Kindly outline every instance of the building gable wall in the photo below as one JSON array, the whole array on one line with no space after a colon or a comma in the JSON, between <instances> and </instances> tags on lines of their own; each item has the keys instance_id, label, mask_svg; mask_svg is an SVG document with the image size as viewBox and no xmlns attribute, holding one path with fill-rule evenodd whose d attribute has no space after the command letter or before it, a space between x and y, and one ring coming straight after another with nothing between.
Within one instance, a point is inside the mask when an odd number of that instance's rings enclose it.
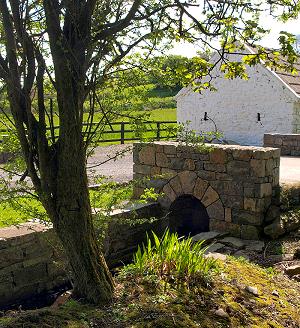
<instances>
[{"instance_id":1,"label":"building gable wall","mask_svg":"<svg viewBox=\"0 0 300 328\"><path fill-rule=\"evenodd\" d=\"M190 121L190 128L200 132L214 131L214 125L211 120L205 121L204 116L205 112L216 124L219 131L223 133L225 139L237 142L244 145L263 145L263 137L265 133L291 133L295 131L295 122L300 119L295 117L295 104L296 98L280 80L271 72L260 64L256 66L247 68L249 80L243 80L239 78L231 80L221 77L221 73L217 71L213 73L213 76L220 76L213 79L212 83L218 89L215 92L206 90L201 93L194 92L189 88L184 89L177 95L177 118L178 122L183 123ZM261 121L257 121L259 112ZM238 60L238 58L232 58L232 60Z\"/></svg>"}]
</instances>

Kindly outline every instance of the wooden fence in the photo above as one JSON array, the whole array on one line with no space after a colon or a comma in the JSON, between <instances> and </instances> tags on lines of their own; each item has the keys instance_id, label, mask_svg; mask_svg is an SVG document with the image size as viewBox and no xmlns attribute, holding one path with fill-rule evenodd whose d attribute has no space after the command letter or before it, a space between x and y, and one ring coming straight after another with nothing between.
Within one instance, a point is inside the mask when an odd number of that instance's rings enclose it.
<instances>
[{"instance_id":1,"label":"wooden fence","mask_svg":"<svg viewBox=\"0 0 300 328\"><path fill-rule=\"evenodd\" d=\"M137 129L134 128L134 124L130 122L111 122L113 123L106 124L103 130L96 131L94 132L95 136L94 139L99 143L117 143L124 144L125 142L141 140L141 136L138 134ZM145 125L142 131L143 138L151 139L153 140L172 139L176 138L176 121L144 121L140 123ZM8 135L8 130L4 129L0 129L0 142L3 136ZM97 127L100 124L96 122L92 123L92 127L91 131ZM54 126L54 131L59 131L59 126ZM91 124L84 123L83 126L87 128ZM57 133L54 137L58 137ZM48 128L49 132L51 130Z\"/></svg>"}]
</instances>

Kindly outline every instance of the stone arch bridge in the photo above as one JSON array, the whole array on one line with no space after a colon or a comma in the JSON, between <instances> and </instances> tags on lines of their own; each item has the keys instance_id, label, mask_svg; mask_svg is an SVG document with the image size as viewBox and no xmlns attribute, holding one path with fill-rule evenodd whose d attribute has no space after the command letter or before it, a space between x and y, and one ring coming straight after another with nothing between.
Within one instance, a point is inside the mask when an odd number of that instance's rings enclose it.
<instances>
[{"instance_id":1,"label":"stone arch bridge","mask_svg":"<svg viewBox=\"0 0 300 328\"><path fill-rule=\"evenodd\" d=\"M245 239L258 239L265 225L267 209L278 201L279 183L280 150L273 148L253 147L229 145L208 145L204 147L189 146L174 142L156 142L152 143L135 143L133 155L134 159L134 178L141 182L135 186L134 194L137 198L146 187L154 187L161 195L158 201L162 207L170 215L170 224L185 230L190 228L183 229L187 224L191 225L190 230L196 229L194 233L211 230L224 231L229 232L231 235ZM179 211L180 215L176 215Z\"/></svg>"}]
</instances>

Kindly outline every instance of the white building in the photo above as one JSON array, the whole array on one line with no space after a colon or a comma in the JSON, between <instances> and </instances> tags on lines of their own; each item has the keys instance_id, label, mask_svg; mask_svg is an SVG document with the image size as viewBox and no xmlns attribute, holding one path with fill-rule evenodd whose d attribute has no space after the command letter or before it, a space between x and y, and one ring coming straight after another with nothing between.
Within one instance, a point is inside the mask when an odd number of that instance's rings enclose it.
<instances>
[{"instance_id":1,"label":"white building","mask_svg":"<svg viewBox=\"0 0 300 328\"><path fill-rule=\"evenodd\" d=\"M180 123L191 122L189 127L197 132L206 132L216 130L212 121L214 121L218 129L223 135L226 140L245 145L263 145L263 133L300 133L300 75L293 76L292 74L283 72L277 73L267 68L262 64L246 68L250 79L246 80L238 78L231 80L225 79L220 71L213 72L213 76L218 76L212 82L217 91L213 91L205 90L200 93L193 92L191 88L184 88L176 95L177 107L177 121ZM247 47L248 52L253 53L252 49ZM240 56L230 60L237 61ZM300 71L300 65L296 68Z\"/></svg>"}]
</instances>

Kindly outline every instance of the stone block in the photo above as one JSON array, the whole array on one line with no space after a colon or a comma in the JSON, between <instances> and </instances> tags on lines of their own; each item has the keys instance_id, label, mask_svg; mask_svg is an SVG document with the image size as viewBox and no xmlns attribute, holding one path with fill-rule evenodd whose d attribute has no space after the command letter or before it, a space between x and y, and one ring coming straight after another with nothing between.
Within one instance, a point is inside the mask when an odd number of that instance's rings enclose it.
<instances>
[{"instance_id":1,"label":"stone block","mask_svg":"<svg viewBox=\"0 0 300 328\"><path fill-rule=\"evenodd\" d=\"M221 173L217 172L216 175L216 180L221 181L232 181L233 179L234 178L230 175L226 173Z\"/></svg>"},{"instance_id":2,"label":"stone block","mask_svg":"<svg viewBox=\"0 0 300 328\"><path fill-rule=\"evenodd\" d=\"M194 172L188 171L183 171L178 174L181 184L183 192L183 193L187 194L191 194L192 193L196 182L197 176L198 175Z\"/></svg>"},{"instance_id":3,"label":"stone block","mask_svg":"<svg viewBox=\"0 0 300 328\"><path fill-rule=\"evenodd\" d=\"M280 137L276 137L274 140L274 144L275 146L279 146L283 145L283 139Z\"/></svg>"},{"instance_id":4,"label":"stone block","mask_svg":"<svg viewBox=\"0 0 300 328\"><path fill-rule=\"evenodd\" d=\"M210 218L210 219L223 220L224 220L224 214L225 216L224 209L224 208L222 203L220 199L219 200L213 203L206 208L208 214Z\"/></svg>"},{"instance_id":5,"label":"stone block","mask_svg":"<svg viewBox=\"0 0 300 328\"><path fill-rule=\"evenodd\" d=\"M263 213L255 213L244 210L239 210L233 209L232 212L232 222L241 225L253 225L258 226L262 225L264 218L264 217Z\"/></svg>"},{"instance_id":6,"label":"stone block","mask_svg":"<svg viewBox=\"0 0 300 328\"><path fill-rule=\"evenodd\" d=\"M153 166L152 168L151 166L151 171L150 173L152 177L154 177L161 174L161 168L157 167L158 166Z\"/></svg>"},{"instance_id":7,"label":"stone block","mask_svg":"<svg viewBox=\"0 0 300 328\"><path fill-rule=\"evenodd\" d=\"M249 198L245 198L244 201L244 208L245 210L257 213L260 213L265 211L267 205L266 204L265 199Z\"/></svg>"},{"instance_id":8,"label":"stone block","mask_svg":"<svg viewBox=\"0 0 300 328\"><path fill-rule=\"evenodd\" d=\"M266 175L271 176L273 175L273 170L275 166L273 157L272 159L270 159L266 160Z\"/></svg>"},{"instance_id":9,"label":"stone block","mask_svg":"<svg viewBox=\"0 0 300 328\"><path fill-rule=\"evenodd\" d=\"M156 153L160 153L164 152L164 146L160 144L155 143L155 149Z\"/></svg>"},{"instance_id":10,"label":"stone block","mask_svg":"<svg viewBox=\"0 0 300 328\"><path fill-rule=\"evenodd\" d=\"M155 164L155 148L156 147L147 145L143 146L142 146L139 152L139 160L140 164L150 165L154 166Z\"/></svg>"},{"instance_id":11,"label":"stone block","mask_svg":"<svg viewBox=\"0 0 300 328\"><path fill-rule=\"evenodd\" d=\"M178 176L176 176L169 181L171 182L169 182L172 188L177 195L182 195L183 193L182 186L180 180Z\"/></svg>"},{"instance_id":12,"label":"stone block","mask_svg":"<svg viewBox=\"0 0 300 328\"><path fill-rule=\"evenodd\" d=\"M232 222L232 209L230 208L225 208L225 221L228 222Z\"/></svg>"},{"instance_id":13,"label":"stone block","mask_svg":"<svg viewBox=\"0 0 300 328\"><path fill-rule=\"evenodd\" d=\"M225 164L227 160L227 156L226 152L222 149L215 149L210 152L210 161L213 163L221 164Z\"/></svg>"},{"instance_id":14,"label":"stone block","mask_svg":"<svg viewBox=\"0 0 300 328\"><path fill-rule=\"evenodd\" d=\"M174 202L177 197L176 193L174 191L170 185L171 184L166 184L163 188L163 190L162 190L164 194L164 196L167 196L169 198L171 202Z\"/></svg>"},{"instance_id":15,"label":"stone block","mask_svg":"<svg viewBox=\"0 0 300 328\"><path fill-rule=\"evenodd\" d=\"M216 239L222 238L222 237L226 236L226 233L223 233L215 231L209 231L207 232L203 232L193 236L192 239L194 242L199 241L205 241L205 243L210 243L214 241Z\"/></svg>"},{"instance_id":16,"label":"stone block","mask_svg":"<svg viewBox=\"0 0 300 328\"><path fill-rule=\"evenodd\" d=\"M255 159L265 160L268 159L273 156L273 150L272 150L265 148L258 148L260 149L253 150L252 154L252 158Z\"/></svg>"},{"instance_id":17,"label":"stone block","mask_svg":"<svg viewBox=\"0 0 300 328\"><path fill-rule=\"evenodd\" d=\"M170 159L168 158L166 154L162 153L156 153L156 164L158 167L162 167L167 168L170 166ZM153 165L155 165L154 163Z\"/></svg>"},{"instance_id":18,"label":"stone block","mask_svg":"<svg viewBox=\"0 0 300 328\"><path fill-rule=\"evenodd\" d=\"M159 197L158 200L159 203L163 209L169 210L170 206L171 206L172 202L167 196L163 195Z\"/></svg>"},{"instance_id":19,"label":"stone block","mask_svg":"<svg viewBox=\"0 0 300 328\"><path fill-rule=\"evenodd\" d=\"M238 177L245 176L249 176L250 169L249 167L249 163L244 161L240 161L234 160L227 164L227 173L233 176Z\"/></svg>"},{"instance_id":20,"label":"stone block","mask_svg":"<svg viewBox=\"0 0 300 328\"><path fill-rule=\"evenodd\" d=\"M249 198L250 196L250 198L255 197L255 187L245 187L244 190L244 196Z\"/></svg>"},{"instance_id":21,"label":"stone block","mask_svg":"<svg viewBox=\"0 0 300 328\"><path fill-rule=\"evenodd\" d=\"M46 275L47 277L46 263L44 262L45 263L40 263L30 266L25 269L21 269L17 271L14 272L14 281L17 286L26 286L45 280Z\"/></svg>"},{"instance_id":22,"label":"stone block","mask_svg":"<svg viewBox=\"0 0 300 328\"><path fill-rule=\"evenodd\" d=\"M207 207L218 200L219 198L219 196L217 192L210 186L209 186L204 195L201 201L205 207Z\"/></svg>"},{"instance_id":23,"label":"stone block","mask_svg":"<svg viewBox=\"0 0 300 328\"><path fill-rule=\"evenodd\" d=\"M197 173L198 177L202 178L203 179L208 181L215 180L216 178L216 173L214 172L208 171L204 171L204 170L202 171L198 171Z\"/></svg>"},{"instance_id":24,"label":"stone block","mask_svg":"<svg viewBox=\"0 0 300 328\"><path fill-rule=\"evenodd\" d=\"M143 194L144 190L144 188L139 187L135 186L133 189L133 199L139 199L142 194Z\"/></svg>"},{"instance_id":25,"label":"stone block","mask_svg":"<svg viewBox=\"0 0 300 328\"><path fill-rule=\"evenodd\" d=\"M146 165L133 164L133 172L140 174L146 175L150 176L151 172L151 168L153 167Z\"/></svg>"},{"instance_id":26,"label":"stone block","mask_svg":"<svg viewBox=\"0 0 300 328\"><path fill-rule=\"evenodd\" d=\"M220 195L225 195L229 196L242 195L243 193L243 187L241 183L239 183L231 181L214 181L210 183L212 187L216 190L217 190Z\"/></svg>"},{"instance_id":27,"label":"stone block","mask_svg":"<svg viewBox=\"0 0 300 328\"><path fill-rule=\"evenodd\" d=\"M174 170L166 168L162 168L161 170L161 174L165 179L169 179L177 175L177 172Z\"/></svg>"},{"instance_id":28,"label":"stone block","mask_svg":"<svg viewBox=\"0 0 300 328\"><path fill-rule=\"evenodd\" d=\"M164 145L163 148L164 153L167 154L176 154L177 150L176 151L176 146L174 145Z\"/></svg>"},{"instance_id":29,"label":"stone block","mask_svg":"<svg viewBox=\"0 0 300 328\"><path fill-rule=\"evenodd\" d=\"M221 195L221 199L225 207L228 207L236 209L243 209L244 203L244 198L241 196L235 196L227 195L223 194L225 195Z\"/></svg>"},{"instance_id":30,"label":"stone block","mask_svg":"<svg viewBox=\"0 0 300 328\"><path fill-rule=\"evenodd\" d=\"M208 183L202 179L198 177L196 181L193 193L194 196L200 200L201 200L205 193L208 187Z\"/></svg>"},{"instance_id":31,"label":"stone block","mask_svg":"<svg viewBox=\"0 0 300 328\"><path fill-rule=\"evenodd\" d=\"M233 247L237 249L241 249L245 247L245 244L243 240L239 238L233 237L226 237L222 239L221 238L220 242L228 246Z\"/></svg>"},{"instance_id":32,"label":"stone block","mask_svg":"<svg viewBox=\"0 0 300 328\"><path fill-rule=\"evenodd\" d=\"M272 184L270 183L263 183L261 184L256 184L255 187L255 197L261 198L268 197L272 196Z\"/></svg>"},{"instance_id":33,"label":"stone block","mask_svg":"<svg viewBox=\"0 0 300 328\"><path fill-rule=\"evenodd\" d=\"M212 163L204 163L204 170L208 171L219 172L223 173L226 172L226 166L224 164Z\"/></svg>"},{"instance_id":34,"label":"stone block","mask_svg":"<svg viewBox=\"0 0 300 328\"><path fill-rule=\"evenodd\" d=\"M194 171L195 169L195 161L192 159L186 159L184 162L183 169L186 170Z\"/></svg>"},{"instance_id":35,"label":"stone block","mask_svg":"<svg viewBox=\"0 0 300 328\"><path fill-rule=\"evenodd\" d=\"M12 247L0 250L0 269L1 269L17 262L22 262L24 258L24 255L22 249L18 246L14 247Z\"/></svg>"},{"instance_id":36,"label":"stone block","mask_svg":"<svg viewBox=\"0 0 300 328\"><path fill-rule=\"evenodd\" d=\"M274 137L272 135L268 134L264 134L264 146L267 147L265 146L270 145L274 144Z\"/></svg>"},{"instance_id":37,"label":"stone block","mask_svg":"<svg viewBox=\"0 0 300 328\"><path fill-rule=\"evenodd\" d=\"M250 225L242 225L241 228L241 237L242 239L251 240L258 240L260 237L260 229L257 227Z\"/></svg>"},{"instance_id":38,"label":"stone block","mask_svg":"<svg viewBox=\"0 0 300 328\"><path fill-rule=\"evenodd\" d=\"M278 218L276 220L269 225L264 228L264 232L265 234L273 239L275 239L284 234L286 231L284 227L283 221Z\"/></svg>"},{"instance_id":39,"label":"stone block","mask_svg":"<svg viewBox=\"0 0 300 328\"><path fill-rule=\"evenodd\" d=\"M272 222L280 217L280 207L275 205L271 205L268 209L265 216L265 222L270 224Z\"/></svg>"},{"instance_id":40,"label":"stone block","mask_svg":"<svg viewBox=\"0 0 300 328\"><path fill-rule=\"evenodd\" d=\"M184 162L182 159L176 157L174 158L169 158L169 168L176 170L183 170Z\"/></svg>"},{"instance_id":41,"label":"stone block","mask_svg":"<svg viewBox=\"0 0 300 328\"><path fill-rule=\"evenodd\" d=\"M224 221L219 220L211 219L209 223L209 226L210 230L222 232L227 232L232 236L240 238L240 226L237 224L231 223Z\"/></svg>"},{"instance_id":42,"label":"stone block","mask_svg":"<svg viewBox=\"0 0 300 328\"><path fill-rule=\"evenodd\" d=\"M251 171L251 175L255 176L256 177L265 177L266 173L266 168L265 161L263 160L255 159L251 159L250 162Z\"/></svg>"},{"instance_id":43,"label":"stone block","mask_svg":"<svg viewBox=\"0 0 300 328\"><path fill-rule=\"evenodd\" d=\"M250 150L238 149L234 149L232 152L233 158L234 160L245 161L249 161L251 157L251 152Z\"/></svg>"}]
</instances>

